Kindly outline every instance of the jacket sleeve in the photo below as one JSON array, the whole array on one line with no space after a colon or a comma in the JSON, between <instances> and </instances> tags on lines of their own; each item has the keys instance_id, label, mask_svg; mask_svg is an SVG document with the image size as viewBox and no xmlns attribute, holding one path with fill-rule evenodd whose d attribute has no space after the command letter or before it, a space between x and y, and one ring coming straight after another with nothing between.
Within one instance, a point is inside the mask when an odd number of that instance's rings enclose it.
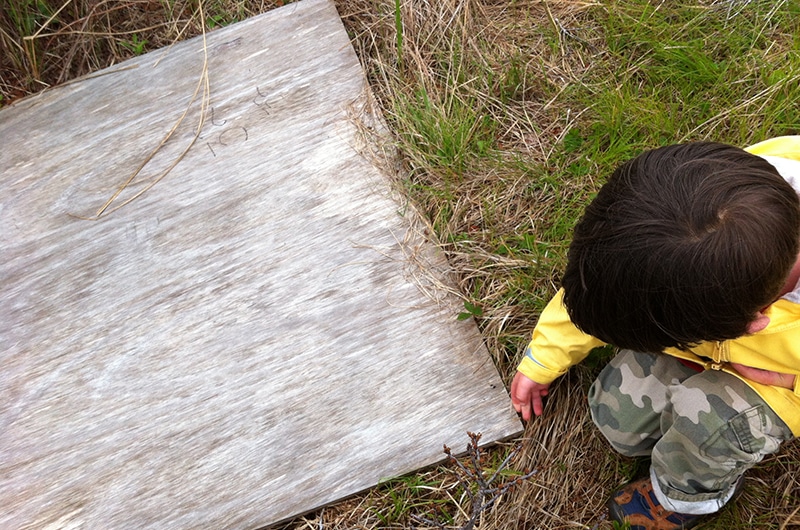
<instances>
[{"instance_id":1,"label":"jacket sleeve","mask_svg":"<svg viewBox=\"0 0 800 530\"><path fill-rule=\"evenodd\" d=\"M606 344L596 338L581 331L571 322L563 302L563 289L556 294L543 311L533 332L532 339L518 368L523 375L540 384L548 384L565 373L572 366L582 361L593 348Z\"/></svg>"},{"instance_id":2,"label":"jacket sleeve","mask_svg":"<svg viewBox=\"0 0 800 530\"><path fill-rule=\"evenodd\" d=\"M800 136L796 135L794 136L783 136L769 139L745 148L750 154L772 156L796 160L800 160Z\"/></svg>"}]
</instances>

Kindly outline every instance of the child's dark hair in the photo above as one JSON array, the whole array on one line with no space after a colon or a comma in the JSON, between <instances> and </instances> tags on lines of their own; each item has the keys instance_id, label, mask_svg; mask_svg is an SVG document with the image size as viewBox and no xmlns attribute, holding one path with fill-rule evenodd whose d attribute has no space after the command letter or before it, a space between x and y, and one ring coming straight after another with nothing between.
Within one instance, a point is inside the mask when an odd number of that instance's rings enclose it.
<instances>
[{"instance_id":1,"label":"child's dark hair","mask_svg":"<svg viewBox=\"0 0 800 530\"><path fill-rule=\"evenodd\" d=\"M687 348L700 342L731 339L744 335L757 312L776 300L798 254L800 243L800 206L797 193L768 162L743 150L723 144L702 142L670 146L648 151L619 167L587 208L574 233L563 281L564 301L571 319L581 330L615 346L643 351L657 352L669 347Z\"/></svg>"}]
</instances>

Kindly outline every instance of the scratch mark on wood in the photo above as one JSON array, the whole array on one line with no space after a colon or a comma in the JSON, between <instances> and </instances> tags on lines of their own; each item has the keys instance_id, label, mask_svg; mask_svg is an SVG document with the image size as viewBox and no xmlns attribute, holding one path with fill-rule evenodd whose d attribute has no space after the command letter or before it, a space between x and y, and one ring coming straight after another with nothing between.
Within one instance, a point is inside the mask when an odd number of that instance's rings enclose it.
<instances>
[{"instance_id":1,"label":"scratch mark on wood","mask_svg":"<svg viewBox=\"0 0 800 530\"><path fill-rule=\"evenodd\" d=\"M221 122L217 122L215 119L215 114L214 107L210 107L211 118L210 122L211 121L212 125L219 126L225 125L226 122L227 124L227 120L222 120Z\"/></svg>"},{"instance_id":2,"label":"scratch mark on wood","mask_svg":"<svg viewBox=\"0 0 800 530\"><path fill-rule=\"evenodd\" d=\"M239 141L248 141L248 136L247 129L242 126L236 126L238 127L229 128L221 132L218 138L218 143L223 146L227 146L232 143Z\"/></svg>"}]
</instances>

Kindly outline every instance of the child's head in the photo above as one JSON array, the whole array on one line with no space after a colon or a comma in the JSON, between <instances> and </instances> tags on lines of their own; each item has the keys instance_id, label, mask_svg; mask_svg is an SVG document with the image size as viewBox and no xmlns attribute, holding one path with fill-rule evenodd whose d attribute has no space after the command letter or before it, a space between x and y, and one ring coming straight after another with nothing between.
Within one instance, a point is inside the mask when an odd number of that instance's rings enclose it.
<instances>
[{"instance_id":1,"label":"child's head","mask_svg":"<svg viewBox=\"0 0 800 530\"><path fill-rule=\"evenodd\" d=\"M574 233L563 281L566 306L573 322L582 330L619 347L656 352L668 347L686 348L699 342L730 339L744 335L758 312L776 299L798 255L800 238L800 206L796 192L769 163L738 148L716 143L696 143L664 147L646 152L618 168L586 210Z\"/></svg>"}]
</instances>

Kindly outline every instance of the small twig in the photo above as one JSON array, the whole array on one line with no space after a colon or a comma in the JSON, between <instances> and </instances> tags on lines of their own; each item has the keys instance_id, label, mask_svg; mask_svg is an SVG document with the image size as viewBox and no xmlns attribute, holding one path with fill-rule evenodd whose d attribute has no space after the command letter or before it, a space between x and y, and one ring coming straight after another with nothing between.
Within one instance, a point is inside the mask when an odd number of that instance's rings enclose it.
<instances>
[{"instance_id":1,"label":"small twig","mask_svg":"<svg viewBox=\"0 0 800 530\"><path fill-rule=\"evenodd\" d=\"M503 469L505 469L510 462L518 453L522 446L516 445L509 453L506 457L501 463L490 478L488 482L490 483L493 482Z\"/></svg>"},{"instance_id":2,"label":"small twig","mask_svg":"<svg viewBox=\"0 0 800 530\"><path fill-rule=\"evenodd\" d=\"M412 514L411 519L420 523L438 528L442 530L446 530L446 525L440 522L435 521L418 515Z\"/></svg>"},{"instance_id":3,"label":"small twig","mask_svg":"<svg viewBox=\"0 0 800 530\"><path fill-rule=\"evenodd\" d=\"M481 452L478 444L482 434L468 433L471 439L470 445L468 448L469 455L473 468L475 471L474 475L479 487L479 492L489 488L489 484L485 479L482 468L482 463L480 462Z\"/></svg>"},{"instance_id":4,"label":"small twig","mask_svg":"<svg viewBox=\"0 0 800 530\"><path fill-rule=\"evenodd\" d=\"M549 20L559 34L559 46L564 54L562 35L563 36L576 41L582 44L592 51L596 51L595 46L586 40L578 36L562 24L558 18L554 16L550 9L549 5L546 1L544 4Z\"/></svg>"},{"instance_id":5,"label":"small twig","mask_svg":"<svg viewBox=\"0 0 800 530\"><path fill-rule=\"evenodd\" d=\"M471 479L476 480L474 472L466 467L462 462L453 456L450 448L445 445L444 448L444 452L448 457L451 462L457 466L462 473ZM463 478L460 474L456 478L461 482L463 482Z\"/></svg>"},{"instance_id":6,"label":"small twig","mask_svg":"<svg viewBox=\"0 0 800 530\"><path fill-rule=\"evenodd\" d=\"M483 512L491 508L498 499L507 493L514 487L536 474L538 470L531 471L495 485L495 481L507 467L511 461L520 449L519 444L513 448L487 480L484 468L483 459L485 455L479 445L481 434L469 432L470 442L467 446L467 466L453 455L451 449L444 444L444 452L456 469L455 473L458 484L463 488L465 496L469 499L471 506L471 512L468 519L459 530L472 530ZM412 519L430 526L445 529L445 524L420 516L412 515Z\"/></svg>"}]
</instances>

